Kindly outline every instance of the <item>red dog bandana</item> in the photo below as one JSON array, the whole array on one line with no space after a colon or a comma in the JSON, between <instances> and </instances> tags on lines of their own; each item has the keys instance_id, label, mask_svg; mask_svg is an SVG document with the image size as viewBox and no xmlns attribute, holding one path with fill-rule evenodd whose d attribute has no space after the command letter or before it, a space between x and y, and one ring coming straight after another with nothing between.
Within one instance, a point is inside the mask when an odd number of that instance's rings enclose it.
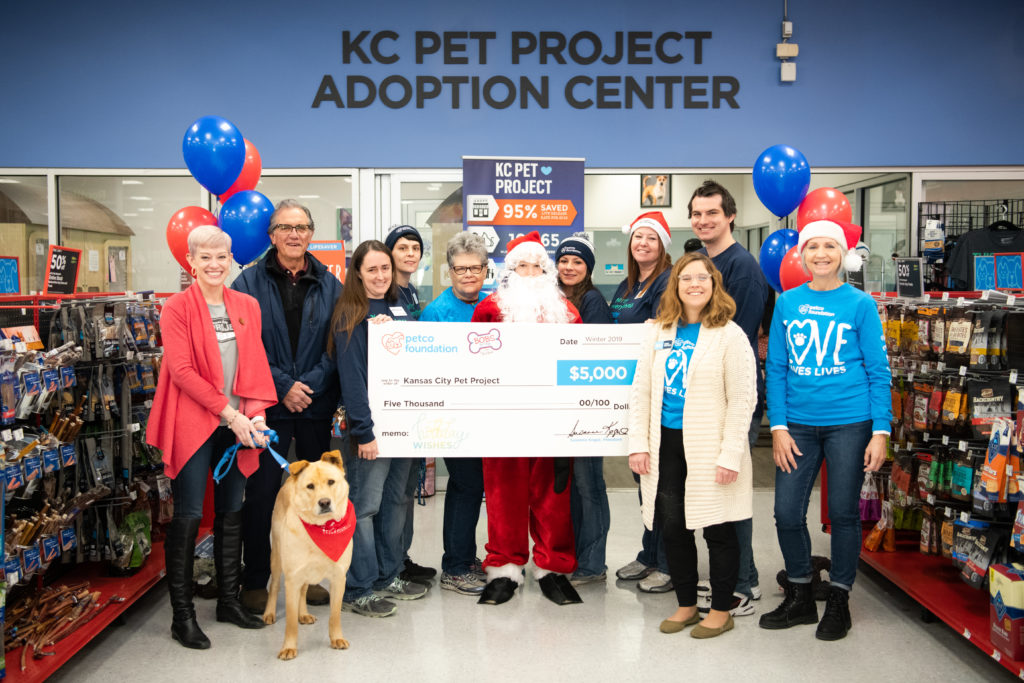
<instances>
[{"instance_id":1,"label":"red dog bandana","mask_svg":"<svg viewBox=\"0 0 1024 683\"><path fill-rule=\"evenodd\" d=\"M337 521L330 520L323 525L315 525L307 523L303 520L303 524L310 538L332 561L336 562L340 559L353 537L356 525L356 516L353 504L349 500L345 516Z\"/></svg>"}]
</instances>

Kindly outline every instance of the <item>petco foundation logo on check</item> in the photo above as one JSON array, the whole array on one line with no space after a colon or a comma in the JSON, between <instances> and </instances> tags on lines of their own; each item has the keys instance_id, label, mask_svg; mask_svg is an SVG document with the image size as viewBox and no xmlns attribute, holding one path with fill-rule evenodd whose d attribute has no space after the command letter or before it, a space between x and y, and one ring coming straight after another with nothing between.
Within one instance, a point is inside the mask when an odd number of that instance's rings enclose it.
<instances>
[{"instance_id":1,"label":"petco foundation logo on check","mask_svg":"<svg viewBox=\"0 0 1024 683\"><path fill-rule=\"evenodd\" d=\"M815 306L807 304L801 304L798 308L799 313L802 315L815 315L827 317L835 317L835 314L826 310L819 306Z\"/></svg>"},{"instance_id":2,"label":"petco foundation logo on check","mask_svg":"<svg viewBox=\"0 0 1024 683\"><path fill-rule=\"evenodd\" d=\"M407 335L401 332L395 332L382 336L381 342L384 349L396 356L403 351L410 353L451 353L459 351L457 346L436 343L434 335Z\"/></svg>"}]
</instances>

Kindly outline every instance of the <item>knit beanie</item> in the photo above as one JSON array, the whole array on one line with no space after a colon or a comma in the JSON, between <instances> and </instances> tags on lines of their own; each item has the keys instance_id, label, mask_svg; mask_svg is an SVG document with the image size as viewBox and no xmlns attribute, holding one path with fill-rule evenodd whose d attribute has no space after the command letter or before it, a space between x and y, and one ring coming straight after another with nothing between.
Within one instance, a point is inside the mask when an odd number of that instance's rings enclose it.
<instances>
[{"instance_id":1,"label":"knit beanie","mask_svg":"<svg viewBox=\"0 0 1024 683\"><path fill-rule=\"evenodd\" d=\"M391 228L384 241L389 250L393 250L396 243L400 238L406 238L415 241L419 243L421 252L423 251L423 242L421 236L415 227L407 225L396 225Z\"/></svg>"},{"instance_id":2,"label":"knit beanie","mask_svg":"<svg viewBox=\"0 0 1024 683\"><path fill-rule=\"evenodd\" d=\"M577 256L584 261L588 273L592 273L595 266L595 261L594 246L584 233L577 233L561 241L555 253L554 260L556 264L562 256L567 255Z\"/></svg>"}]
</instances>

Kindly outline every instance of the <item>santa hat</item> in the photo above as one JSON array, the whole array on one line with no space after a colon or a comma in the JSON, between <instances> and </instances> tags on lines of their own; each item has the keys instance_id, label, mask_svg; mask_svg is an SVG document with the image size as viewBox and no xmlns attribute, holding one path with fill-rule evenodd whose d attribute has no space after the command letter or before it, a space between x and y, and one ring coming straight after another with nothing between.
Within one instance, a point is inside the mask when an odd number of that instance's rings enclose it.
<instances>
[{"instance_id":1,"label":"santa hat","mask_svg":"<svg viewBox=\"0 0 1024 683\"><path fill-rule=\"evenodd\" d=\"M654 230L659 236L666 251L671 243L671 237L669 225L662 212L658 211L653 211L640 214L631 224L622 227L622 232L631 236L636 229L645 227Z\"/></svg>"},{"instance_id":2,"label":"santa hat","mask_svg":"<svg viewBox=\"0 0 1024 683\"><path fill-rule=\"evenodd\" d=\"M563 240L559 245L555 253L554 260L556 264L562 256L567 255L577 256L584 261L588 273L592 273L595 266L595 262L594 246L584 233L577 233Z\"/></svg>"},{"instance_id":3,"label":"santa hat","mask_svg":"<svg viewBox=\"0 0 1024 683\"><path fill-rule=\"evenodd\" d=\"M533 231L512 240L508 243L505 264L506 268L512 270L520 263L528 259L537 261L543 265L546 272L550 272L551 268L545 264L551 262L538 231Z\"/></svg>"},{"instance_id":4,"label":"santa hat","mask_svg":"<svg viewBox=\"0 0 1024 683\"><path fill-rule=\"evenodd\" d=\"M809 241L816 238L828 238L838 243L843 253L841 264L843 269L849 272L855 272L861 269L863 261L860 255L853 251L859 241L862 231L862 227L848 223L842 223L829 220L819 220L808 223L799 231L798 250L801 256L802 263L802 252Z\"/></svg>"}]
</instances>

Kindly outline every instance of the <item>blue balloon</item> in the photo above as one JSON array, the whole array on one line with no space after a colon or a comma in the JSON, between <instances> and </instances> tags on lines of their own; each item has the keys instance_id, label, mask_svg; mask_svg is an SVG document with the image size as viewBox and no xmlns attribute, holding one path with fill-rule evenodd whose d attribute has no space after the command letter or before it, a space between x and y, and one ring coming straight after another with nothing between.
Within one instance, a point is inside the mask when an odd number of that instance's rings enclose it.
<instances>
[{"instance_id":1,"label":"blue balloon","mask_svg":"<svg viewBox=\"0 0 1024 683\"><path fill-rule=\"evenodd\" d=\"M797 231L789 229L780 229L770 234L761 247L759 257L759 264L768 281L777 292L782 292L780 277L780 267L785 256L792 248L798 244L799 236Z\"/></svg>"},{"instance_id":2,"label":"blue balloon","mask_svg":"<svg viewBox=\"0 0 1024 683\"><path fill-rule=\"evenodd\" d=\"M811 169L804 155L797 150L787 145L775 145L763 151L754 165L752 175L755 192L763 204L774 214L779 217L785 217L797 208L806 195L810 184Z\"/></svg>"},{"instance_id":3,"label":"blue balloon","mask_svg":"<svg viewBox=\"0 0 1024 683\"><path fill-rule=\"evenodd\" d=\"M219 216L219 227L232 238L232 253L235 260L241 265L247 265L263 254L270 245L270 238L267 232L274 209L273 204L266 196L256 190L245 190L232 195L222 207Z\"/></svg>"},{"instance_id":4,"label":"blue balloon","mask_svg":"<svg viewBox=\"0 0 1024 683\"><path fill-rule=\"evenodd\" d=\"M230 188L241 172L245 161L246 153L244 140L242 135L232 122L218 116L205 116L195 121L186 131L182 146L184 159L188 168L195 179L214 195L220 195Z\"/></svg>"}]
</instances>

